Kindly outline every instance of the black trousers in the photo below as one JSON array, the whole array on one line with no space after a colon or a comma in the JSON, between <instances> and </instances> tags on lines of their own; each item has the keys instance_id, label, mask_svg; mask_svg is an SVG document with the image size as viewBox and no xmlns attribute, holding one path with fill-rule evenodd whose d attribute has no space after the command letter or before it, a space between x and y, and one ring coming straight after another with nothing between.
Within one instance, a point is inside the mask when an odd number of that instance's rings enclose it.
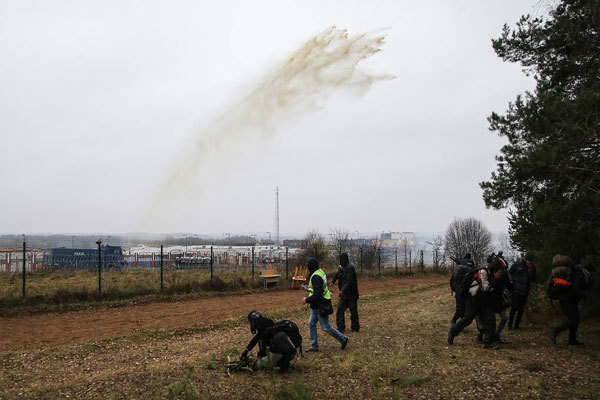
<instances>
[{"instance_id":1,"label":"black trousers","mask_svg":"<svg viewBox=\"0 0 600 400\"><path fill-rule=\"evenodd\" d=\"M512 303L509 316L509 327L513 327L513 320L514 322L514 326L518 328L520 326L521 320L527 304L528 295L521 295L514 293L512 295ZM514 318L516 314L516 319Z\"/></svg>"},{"instance_id":2,"label":"black trousers","mask_svg":"<svg viewBox=\"0 0 600 400\"><path fill-rule=\"evenodd\" d=\"M357 300L350 298L340 297L337 305L336 320L337 329L342 332L345 330L345 312L349 307L350 311L351 325L351 329L355 331L359 331L360 327L359 323L359 319L357 307Z\"/></svg>"},{"instance_id":3,"label":"black trousers","mask_svg":"<svg viewBox=\"0 0 600 400\"><path fill-rule=\"evenodd\" d=\"M456 324L451 327L451 332L453 337L458 335L466 327L471 324L476 317L480 317L485 334L483 339L485 343L491 343L495 337L495 314L492 305L485 302L483 302L476 298L471 297L466 300L466 309L465 314Z\"/></svg>"},{"instance_id":4,"label":"black trousers","mask_svg":"<svg viewBox=\"0 0 600 400\"><path fill-rule=\"evenodd\" d=\"M451 322L452 325L456 324L457 321L465 315L466 305L466 301L465 296L456 296L455 299L456 304L454 317L453 315Z\"/></svg>"},{"instance_id":5,"label":"black trousers","mask_svg":"<svg viewBox=\"0 0 600 400\"><path fill-rule=\"evenodd\" d=\"M578 300L568 299L566 300L560 300L559 303L563 312L567 316L567 321L560 325L554 328L557 334L565 330L569 329L569 343L573 343L577 341L576 339L578 327L580 320L578 302Z\"/></svg>"}]
</instances>

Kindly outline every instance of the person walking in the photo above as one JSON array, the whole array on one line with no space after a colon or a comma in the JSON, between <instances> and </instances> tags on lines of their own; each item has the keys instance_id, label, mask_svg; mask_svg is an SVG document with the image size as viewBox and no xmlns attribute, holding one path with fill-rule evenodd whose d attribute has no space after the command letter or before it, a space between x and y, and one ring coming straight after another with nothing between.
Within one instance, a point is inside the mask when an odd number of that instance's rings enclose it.
<instances>
[{"instance_id":1,"label":"person walking","mask_svg":"<svg viewBox=\"0 0 600 400\"><path fill-rule=\"evenodd\" d=\"M308 323L309 327L311 347L305 352L316 352L320 351L318 343L317 330L316 323L320 324L322 329L340 342L342 350L346 348L349 340L348 337L330 325L329 320L329 316L334 312L331 303L331 293L328 287L326 275L319 265L316 258L310 257L307 261L307 265L309 272L309 285L308 287L309 295L302 298L302 304L310 304L310 315Z\"/></svg>"},{"instance_id":2,"label":"person walking","mask_svg":"<svg viewBox=\"0 0 600 400\"><path fill-rule=\"evenodd\" d=\"M500 256L495 256L492 252L492 255L488 261L490 266L488 268L493 278L492 283L491 300L494 313L500 315L500 320L495 332L494 342L501 344L504 343L500 336L501 333L508 319L506 311L506 303L504 299L504 295L505 289L511 290L512 287L508 278L508 267L504 259Z\"/></svg>"},{"instance_id":3,"label":"person walking","mask_svg":"<svg viewBox=\"0 0 600 400\"><path fill-rule=\"evenodd\" d=\"M536 270L533 261L534 259L532 255L528 253L523 259L516 262L509 268L509 276L513 286L512 295L512 303L509 316L508 329L520 329L521 320L526 307L531 283L535 281L536 277Z\"/></svg>"},{"instance_id":4,"label":"person walking","mask_svg":"<svg viewBox=\"0 0 600 400\"><path fill-rule=\"evenodd\" d=\"M459 335L476 317L480 318L485 334L482 339L485 348L493 349L498 347L493 343L495 335L495 317L492 305L491 295L493 280L494 279L487 268L480 268L474 275L469 287L466 303L466 310L464 316L455 324L450 329L448 333L447 341L449 345L453 345L455 337Z\"/></svg>"},{"instance_id":5,"label":"person walking","mask_svg":"<svg viewBox=\"0 0 600 400\"><path fill-rule=\"evenodd\" d=\"M470 282L469 278L476 271L474 262L470 253L467 253L462 260L454 259L457 264L456 268L450 279L450 284L451 290L455 298L455 312L451 320L451 326L454 326L458 321L461 318L465 315L468 292Z\"/></svg>"},{"instance_id":6,"label":"person walking","mask_svg":"<svg viewBox=\"0 0 600 400\"><path fill-rule=\"evenodd\" d=\"M586 291L588 285L589 273L581 266L575 266L573 262L566 256L562 256L557 254L553 258L552 262L553 268L550 280L548 284L547 293L557 289L556 299L558 299L561 309L568 319L561 325L551 328L548 335L552 343L556 344L556 339L559 333L565 330L569 329L569 336L568 341L569 345L579 346L584 344L577 340L577 331L580 320L579 311L579 303L581 299L586 298ZM556 287L562 283L562 288Z\"/></svg>"},{"instance_id":7,"label":"person walking","mask_svg":"<svg viewBox=\"0 0 600 400\"><path fill-rule=\"evenodd\" d=\"M357 307L357 303L359 296L356 272L354 266L350 263L349 258L347 253L340 253L339 258L341 273L339 279L339 298L337 306L336 321L337 329L344 334L345 330L345 311L350 308L351 331L355 332L359 332L360 328L359 321L359 317Z\"/></svg>"}]
</instances>

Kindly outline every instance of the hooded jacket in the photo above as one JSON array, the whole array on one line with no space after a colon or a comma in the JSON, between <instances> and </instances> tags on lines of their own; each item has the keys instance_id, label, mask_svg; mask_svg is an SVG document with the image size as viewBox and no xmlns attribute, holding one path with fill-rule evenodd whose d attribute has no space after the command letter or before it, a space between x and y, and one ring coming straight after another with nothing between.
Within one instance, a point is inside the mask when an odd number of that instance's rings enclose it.
<instances>
[{"instance_id":1,"label":"hooded jacket","mask_svg":"<svg viewBox=\"0 0 600 400\"><path fill-rule=\"evenodd\" d=\"M349 261L347 253L342 253L339 258L340 260L340 264L342 267L339 288L340 286L341 297L345 299L349 299L358 300L359 296L356 271L354 267Z\"/></svg>"},{"instance_id":2,"label":"hooded jacket","mask_svg":"<svg viewBox=\"0 0 600 400\"><path fill-rule=\"evenodd\" d=\"M530 286L531 282L535 281L536 275L535 265L529 270L524 260L519 260L512 265L509 270L510 277L513 285L513 293L522 296L527 296L530 291Z\"/></svg>"}]
</instances>

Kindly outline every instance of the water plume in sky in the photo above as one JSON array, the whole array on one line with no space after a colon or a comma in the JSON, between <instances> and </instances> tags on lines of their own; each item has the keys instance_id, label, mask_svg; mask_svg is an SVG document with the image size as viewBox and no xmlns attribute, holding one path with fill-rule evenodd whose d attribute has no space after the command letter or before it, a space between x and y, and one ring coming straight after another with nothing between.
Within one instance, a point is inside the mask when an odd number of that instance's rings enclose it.
<instances>
[{"instance_id":1,"label":"water plume in sky","mask_svg":"<svg viewBox=\"0 0 600 400\"><path fill-rule=\"evenodd\" d=\"M357 95L363 94L374 82L390 79L394 76L374 74L358 69L359 63L380 51L385 39L384 35L363 33L351 35L345 30L332 26L306 42L245 96L226 110L223 114L197 136L186 154L182 156L158 188L152 205L145 222L154 223L158 213L165 213L170 206L180 208L179 200L181 196L201 194L204 180L209 174L222 173L227 167L221 164L215 169L213 163L223 157L232 158L232 152L241 151L245 143L268 139L280 122L319 109L319 103L340 89L349 90Z\"/></svg>"}]
</instances>

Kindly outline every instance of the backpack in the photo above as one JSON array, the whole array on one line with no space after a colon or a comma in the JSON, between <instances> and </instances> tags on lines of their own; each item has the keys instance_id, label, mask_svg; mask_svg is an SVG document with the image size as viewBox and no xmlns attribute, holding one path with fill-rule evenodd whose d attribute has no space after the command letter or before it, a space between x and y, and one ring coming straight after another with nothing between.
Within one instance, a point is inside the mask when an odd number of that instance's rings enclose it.
<instances>
[{"instance_id":1,"label":"backpack","mask_svg":"<svg viewBox=\"0 0 600 400\"><path fill-rule=\"evenodd\" d=\"M283 332L287 334L296 349L300 349L299 350L302 355L302 337L299 330L298 326L293 322L289 320L284 320L277 322L273 325L272 329L278 332Z\"/></svg>"},{"instance_id":2,"label":"backpack","mask_svg":"<svg viewBox=\"0 0 600 400\"><path fill-rule=\"evenodd\" d=\"M470 296L475 296L480 293L485 292L491 292L492 288L489 277L488 271L484 268L474 271L473 276L469 289Z\"/></svg>"},{"instance_id":3,"label":"backpack","mask_svg":"<svg viewBox=\"0 0 600 400\"><path fill-rule=\"evenodd\" d=\"M548 298L554 300L558 300L562 294L567 292L572 289L574 278L574 271L570 267L566 266L557 266L552 269L550 278L546 292Z\"/></svg>"},{"instance_id":4,"label":"backpack","mask_svg":"<svg viewBox=\"0 0 600 400\"><path fill-rule=\"evenodd\" d=\"M477 270L469 266L461 265L456 269L453 275L452 279L451 286L455 292L457 297L461 296L466 295L470 287L473 280L473 273Z\"/></svg>"}]
</instances>

